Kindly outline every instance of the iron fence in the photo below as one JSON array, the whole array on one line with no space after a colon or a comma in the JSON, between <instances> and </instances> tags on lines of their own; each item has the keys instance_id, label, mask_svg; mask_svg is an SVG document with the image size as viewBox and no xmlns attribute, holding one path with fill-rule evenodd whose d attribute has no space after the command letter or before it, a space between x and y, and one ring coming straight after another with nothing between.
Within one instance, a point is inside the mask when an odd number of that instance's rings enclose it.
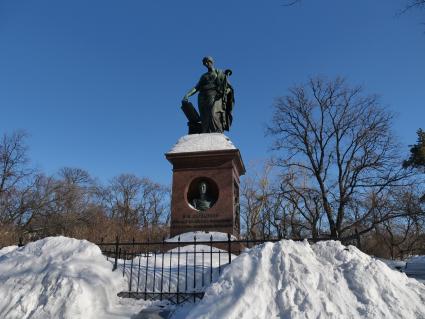
<instances>
[{"instance_id":1,"label":"iron fence","mask_svg":"<svg viewBox=\"0 0 425 319\"><path fill-rule=\"evenodd\" d=\"M206 288L218 278L226 266L231 263L234 258L246 249L267 241L274 242L281 240L279 239L235 240L229 235L226 240L215 240L212 235L208 240L199 240L195 237L190 241L182 241L179 236L177 241L145 242L120 242L118 236L114 242L109 243L101 242L97 244L113 265L113 271L120 271L127 281L128 289L119 293L121 297L149 300L161 300L166 299L178 304L187 301L195 301L202 298Z\"/></svg>"},{"instance_id":2,"label":"iron fence","mask_svg":"<svg viewBox=\"0 0 425 319\"><path fill-rule=\"evenodd\" d=\"M279 241L283 238L269 238L237 240L228 233L226 240L222 237L218 240L211 235L208 240L198 240L195 235L192 240L183 240L179 237L175 242L170 240L138 242L134 240L127 242L121 242L117 236L114 242L102 242L97 243L103 253L111 262L113 271L121 272L127 283L127 288L118 294L122 297L149 300L161 300L166 299L178 304L185 301L195 301L202 298L206 289L211 283L215 282L226 267L231 263L234 258L245 250L262 243ZM359 238L352 237L343 244L355 244L359 242ZM310 242L316 242L330 238L321 238L319 239L306 239ZM19 246L24 245L24 241L20 237ZM295 239L296 241L305 239Z\"/></svg>"}]
</instances>

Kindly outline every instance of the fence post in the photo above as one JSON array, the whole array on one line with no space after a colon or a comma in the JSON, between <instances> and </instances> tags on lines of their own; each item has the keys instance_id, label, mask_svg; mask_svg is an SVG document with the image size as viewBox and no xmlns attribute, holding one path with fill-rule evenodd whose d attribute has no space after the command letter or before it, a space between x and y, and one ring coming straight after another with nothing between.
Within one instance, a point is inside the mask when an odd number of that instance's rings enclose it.
<instances>
[{"instance_id":1,"label":"fence post","mask_svg":"<svg viewBox=\"0 0 425 319\"><path fill-rule=\"evenodd\" d=\"M141 251L139 255L138 268L138 274L137 285L136 292L138 295L139 291L140 275L141 263L141 254L142 256Z\"/></svg>"},{"instance_id":2,"label":"fence post","mask_svg":"<svg viewBox=\"0 0 425 319\"><path fill-rule=\"evenodd\" d=\"M169 284L168 289L169 297L171 292L171 288L172 272L172 260L173 252L171 249L170 253L169 268Z\"/></svg>"},{"instance_id":3,"label":"fence post","mask_svg":"<svg viewBox=\"0 0 425 319\"><path fill-rule=\"evenodd\" d=\"M219 260L219 267L218 272L220 276L221 272L221 249L218 250L219 258L218 256Z\"/></svg>"},{"instance_id":4,"label":"fence post","mask_svg":"<svg viewBox=\"0 0 425 319\"><path fill-rule=\"evenodd\" d=\"M196 300L196 236L194 236L194 255L193 272L193 283L194 303Z\"/></svg>"},{"instance_id":5,"label":"fence post","mask_svg":"<svg viewBox=\"0 0 425 319\"><path fill-rule=\"evenodd\" d=\"M165 237L163 237L162 244L162 259L161 272L161 276L160 293L160 299L162 302L163 294L163 284L164 266L164 261L165 241Z\"/></svg>"},{"instance_id":6,"label":"fence post","mask_svg":"<svg viewBox=\"0 0 425 319\"><path fill-rule=\"evenodd\" d=\"M176 288L177 294L177 304L179 304L179 292L180 272L180 235L178 238L178 256L177 274L177 290Z\"/></svg>"},{"instance_id":7,"label":"fence post","mask_svg":"<svg viewBox=\"0 0 425 319\"><path fill-rule=\"evenodd\" d=\"M115 258L114 265L112 270L115 271L117 269L118 263L118 256L119 242L119 238L117 234L116 238L115 247Z\"/></svg>"},{"instance_id":8,"label":"fence post","mask_svg":"<svg viewBox=\"0 0 425 319\"><path fill-rule=\"evenodd\" d=\"M147 285L148 277L149 259L149 248L150 238L148 238L147 242L147 246L145 250L146 256L146 261L145 278L144 296L144 300L147 300Z\"/></svg>"},{"instance_id":9,"label":"fence post","mask_svg":"<svg viewBox=\"0 0 425 319\"><path fill-rule=\"evenodd\" d=\"M161 292L159 294L159 300L163 301L162 300L162 294L164 282L164 255L165 237L162 237L162 253L161 270Z\"/></svg>"},{"instance_id":10,"label":"fence post","mask_svg":"<svg viewBox=\"0 0 425 319\"><path fill-rule=\"evenodd\" d=\"M213 263L212 255L213 253L213 237L211 234L210 239L210 284L212 281Z\"/></svg>"},{"instance_id":11,"label":"fence post","mask_svg":"<svg viewBox=\"0 0 425 319\"><path fill-rule=\"evenodd\" d=\"M202 283L201 287L204 287L204 251L202 248L202 256L201 254L202 258Z\"/></svg>"},{"instance_id":12,"label":"fence post","mask_svg":"<svg viewBox=\"0 0 425 319\"><path fill-rule=\"evenodd\" d=\"M135 240L133 236L132 243L132 252L130 254L131 262L130 275L129 288L129 292L133 291L132 290L132 284L133 270L133 266L135 255L134 253L135 249L134 250L135 244Z\"/></svg>"},{"instance_id":13,"label":"fence post","mask_svg":"<svg viewBox=\"0 0 425 319\"><path fill-rule=\"evenodd\" d=\"M127 255L127 251L124 250L123 253L123 278L125 274L126 263Z\"/></svg>"},{"instance_id":14,"label":"fence post","mask_svg":"<svg viewBox=\"0 0 425 319\"><path fill-rule=\"evenodd\" d=\"M155 248L154 253L154 261L153 278L153 292L155 295L156 279L156 267L157 255L157 251Z\"/></svg>"},{"instance_id":15,"label":"fence post","mask_svg":"<svg viewBox=\"0 0 425 319\"><path fill-rule=\"evenodd\" d=\"M185 264L185 293L187 293L188 289L188 252L186 249L185 255L186 253Z\"/></svg>"},{"instance_id":16,"label":"fence post","mask_svg":"<svg viewBox=\"0 0 425 319\"><path fill-rule=\"evenodd\" d=\"M228 262L230 265L231 261L231 236L229 232L228 234Z\"/></svg>"}]
</instances>

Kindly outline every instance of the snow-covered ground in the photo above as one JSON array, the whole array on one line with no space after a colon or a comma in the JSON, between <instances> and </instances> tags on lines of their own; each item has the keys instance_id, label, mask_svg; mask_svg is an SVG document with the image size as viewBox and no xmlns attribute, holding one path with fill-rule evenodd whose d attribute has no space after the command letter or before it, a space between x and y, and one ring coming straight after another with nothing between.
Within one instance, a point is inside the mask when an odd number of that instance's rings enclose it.
<instances>
[{"instance_id":1,"label":"snow-covered ground","mask_svg":"<svg viewBox=\"0 0 425 319\"><path fill-rule=\"evenodd\" d=\"M406 261L399 260L395 260L379 258L377 259L383 262L389 267L394 270L401 271L403 271L406 265Z\"/></svg>"},{"instance_id":2,"label":"snow-covered ground","mask_svg":"<svg viewBox=\"0 0 425 319\"><path fill-rule=\"evenodd\" d=\"M407 261L409 263L416 263L425 264L425 256L423 255L419 256L414 256L410 257Z\"/></svg>"},{"instance_id":3,"label":"snow-covered ground","mask_svg":"<svg viewBox=\"0 0 425 319\"><path fill-rule=\"evenodd\" d=\"M414 279L409 278L403 273L393 270L382 262L363 253L351 246L346 247L337 242L322 242L311 245L307 242L296 242L284 240L275 244L267 243L248 250L233 259L231 264L223 269L219 277L215 258L211 266L208 255L204 254L205 282L209 280L209 269L213 269L213 284L208 287L203 300L195 304L185 304L178 307L166 305L172 311L174 319L189 318L289 318L378 318L425 319L425 286ZM20 247L7 247L0 250L0 319L44 318L86 319L99 318L134 318L143 309L159 303L118 298L117 293L128 289L128 263L123 277L123 260L119 261L119 271L112 272L112 260L107 261L97 246L86 241L60 237L51 237ZM153 269L160 266L162 255L157 254L157 261L153 258L140 257L141 264L148 262L148 285L154 285L158 290L159 272L153 273ZM172 288L176 281L176 270L177 256L164 255L164 263L171 266L171 271L165 272L172 277ZM189 271L193 271L193 254L188 259ZM197 262L202 258L202 253L197 252ZM185 253L181 262L186 263ZM133 265L140 261L136 258ZM179 271L185 271L184 265Z\"/></svg>"},{"instance_id":4,"label":"snow-covered ground","mask_svg":"<svg viewBox=\"0 0 425 319\"><path fill-rule=\"evenodd\" d=\"M405 268L404 267L404 272L409 276L414 278L423 283L425 283L425 256L412 256L407 260Z\"/></svg>"},{"instance_id":5,"label":"snow-covered ground","mask_svg":"<svg viewBox=\"0 0 425 319\"><path fill-rule=\"evenodd\" d=\"M129 288L131 279L131 283L132 291L139 291L144 292L145 288L150 292L183 292L204 291L206 286L212 281L216 281L220 274L229 262L229 255L227 251L204 244L197 244L195 249L195 245L187 245L173 248L164 253L151 253L147 255L143 253L130 260L118 260L118 272L123 273ZM201 241L210 241L210 236L213 235L216 241L220 241L227 240L227 234L216 232L207 233L203 232L189 232L191 233L181 234L180 242L192 242L195 235ZM178 242L178 236L166 240L170 242ZM231 254L230 259L233 260L238 256ZM235 240L234 235L231 240Z\"/></svg>"}]
</instances>

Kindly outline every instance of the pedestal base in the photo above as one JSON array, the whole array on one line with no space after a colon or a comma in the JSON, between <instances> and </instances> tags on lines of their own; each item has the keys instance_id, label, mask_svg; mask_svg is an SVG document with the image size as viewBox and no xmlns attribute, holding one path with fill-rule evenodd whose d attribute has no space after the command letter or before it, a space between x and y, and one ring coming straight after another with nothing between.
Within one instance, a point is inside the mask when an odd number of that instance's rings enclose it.
<instances>
[{"instance_id":1,"label":"pedestal base","mask_svg":"<svg viewBox=\"0 0 425 319\"><path fill-rule=\"evenodd\" d=\"M239 237L240 218L239 213L239 177L244 174L245 170L239 150L233 147L233 149L223 149L188 152L171 152L166 154L166 158L173 164L173 171L170 236L172 236L191 231L216 231L233 234L234 236ZM201 183L205 183L206 193L202 194ZM208 134L199 134L199 139L206 138ZM199 206L205 208L204 210L194 208ZM197 205L202 200L204 205Z\"/></svg>"}]
</instances>

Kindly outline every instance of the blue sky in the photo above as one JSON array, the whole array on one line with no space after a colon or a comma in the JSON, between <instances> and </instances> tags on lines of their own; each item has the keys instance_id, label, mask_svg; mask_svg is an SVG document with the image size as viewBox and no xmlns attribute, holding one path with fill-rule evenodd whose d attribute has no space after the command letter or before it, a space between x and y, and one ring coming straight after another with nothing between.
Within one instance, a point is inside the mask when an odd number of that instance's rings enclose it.
<instances>
[{"instance_id":1,"label":"blue sky","mask_svg":"<svg viewBox=\"0 0 425 319\"><path fill-rule=\"evenodd\" d=\"M425 27L425 11L413 11L401 16L395 14L405 4L405 0L305 0L293 7L283 7L284 0L255 1L251 0L213 1L140 1L74 0L0 1L0 134L24 128L29 134L30 155L33 165L50 174L65 166L84 168L104 182L122 172L134 173L167 184L171 182L171 167L163 155L186 131L186 120L180 109L181 97L193 86L204 71L201 60L204 55L214 56L218 68L230 68L234 71L231 80L236 93L235 120L229 136L241 151L247 166L268 157L271 140L264 137L264 127L271 117L273 99L286 93L288 88L315 75L345 76L351 84L362 84L367 92L381 94L383 104L396 113L394 130L408 153L408 145L416 140L415 130L423 126L425 115Z\"/></svg>"}]
</instances>

